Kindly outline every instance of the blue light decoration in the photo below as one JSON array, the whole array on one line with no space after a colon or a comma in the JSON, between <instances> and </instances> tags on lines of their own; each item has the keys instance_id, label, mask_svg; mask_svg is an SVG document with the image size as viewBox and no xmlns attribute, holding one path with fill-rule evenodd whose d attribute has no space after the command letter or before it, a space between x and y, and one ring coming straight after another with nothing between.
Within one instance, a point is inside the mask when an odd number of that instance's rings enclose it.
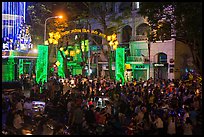
<instances>
[{"instance_id":1,"label":"blue light decoration","mask_svg":"<svg viewBox=\"0 0 204 137\"><path fill-rule=\"evenodd\" d=\"M2 38L4 45L3 49L4 51L4 47L9 50L14 50L14 43L16 43L18 34L20 29L21 25L25 23L25 16L26 2L2 2Z\"/></svg>"}]
</instances>

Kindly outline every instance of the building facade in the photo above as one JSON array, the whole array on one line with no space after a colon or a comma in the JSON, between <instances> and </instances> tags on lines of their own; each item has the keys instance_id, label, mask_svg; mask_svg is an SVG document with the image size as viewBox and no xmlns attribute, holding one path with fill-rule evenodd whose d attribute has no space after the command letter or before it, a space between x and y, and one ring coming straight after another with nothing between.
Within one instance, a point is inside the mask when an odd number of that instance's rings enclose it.
<instances>
[{"instance_id":1,"label":"building facade","mask_svg":"<svg viewBox=\"0 0 204 137\"><path fill-rule=\"evenodd\" d=\"M26 2L2 2L2 81L13 81L18 80L21 75L28 75L30 76L35 73L33 68L35 63L35 59L37 58L37 54L36 52L32 50L31 37L30 38L29 28L25 23L26 6Z\"/></svg>"},{"instance_id":2,"label":"building facade","mask_svg":"<svg viewBox=\"0 0 204 137\"><path fill-rule=\"evenodd\" d=\"M129 19L124 20L124 25L119 31L120 33L116 34L119 42L119 47L125 47L125 66L129 66L125 70L125 74L124 74L126 81L130 81L134 79L139 80L146 80L151 77L155 79L175 79L180 78L181 74L185 71L180 64L184 63L185 57L180 57L183 55L189 57L188 65L191 65L192 58L188 47L185 45L186 50L183 50L182 55L178 49L185 46L177 42L176 42L174 38L168 40L152 42L148 41L147 34L149 27L148 23L146 18L144 18L137 13L139 9L139 2L115 2L113 7L112 12L116 12L117 14L121 14L125 8L131 8L131 15ZM99 56L100 54L99 61L99 76L103 75L107 76L109 72L107 63L108 61L103 52L99 50ZM93 22L91 26L93 30L99 30L103 33L102 27L98 24ZM102 44L105 51L107 50L107 46L103 44L106 40L102 40L101 44ZM115 62L113 62L112 68L115 68Z\"/></svg>"}]
</instances>

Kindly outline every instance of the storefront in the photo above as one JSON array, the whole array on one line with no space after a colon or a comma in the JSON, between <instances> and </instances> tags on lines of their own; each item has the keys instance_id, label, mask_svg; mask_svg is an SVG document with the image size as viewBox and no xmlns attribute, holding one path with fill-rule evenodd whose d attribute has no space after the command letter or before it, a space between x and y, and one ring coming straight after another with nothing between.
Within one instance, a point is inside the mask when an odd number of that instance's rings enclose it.
<instances>
[{"instance_id":1,"label":"storefront","mask_svg":"<svg viewBox=\"0 0 204 137\"><path fill-rule=\"evenodd\" d=\"M21 78L21 75L27 76L31 78L35 72L35 64L37 56L37 53L36 53L32 51L26 52L22 52L11 50L2 51L2 81L5 82L9 82L13 81L18 80Z\"/></svg>"},{"instance_id":2,"label":"storefront","mask_svg":"<svg viewBox=\"0 0 204 137\"><path fill-rule=\"evenodd\" d=\"M167 80L168 78L168 63L153 63L154 71L154 78L157 79L163 79Z\"/></svg>"}]
</instances>

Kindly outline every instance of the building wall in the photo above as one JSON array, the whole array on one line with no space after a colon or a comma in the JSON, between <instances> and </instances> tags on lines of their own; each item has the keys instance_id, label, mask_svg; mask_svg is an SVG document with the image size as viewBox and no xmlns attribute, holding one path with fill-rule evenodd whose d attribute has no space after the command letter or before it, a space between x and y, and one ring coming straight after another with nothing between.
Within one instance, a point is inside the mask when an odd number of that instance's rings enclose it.
<instances>
[{"instance_id":1,"label":"building wall","mask_svg":"<svg viewBox=\"0 0 204 137\"><path fill-rule=\"evenodd\" d=\"M175 71L174 69L175 75L175 79L177 79L181 78L181 76L183 73L184 75L187 68L189 69L193 69L193 60L190 49L188 46L183 43L179 41L176 41L175 54L176 55L175 58Z\"/></svg>"},{"instance_id":2,"label":"building wall","mask_svg":"<svg viewBox=\"0 0 204 137\"><path fill-rule=\"evenodd\" d=\"M163 53L167 54L167 62L169 66L170 63L171 65L170 60L170 59L174 59L175 61L175 41L173 38L172 40L168 40L163 42L159 41L158 41L155 43L151 42L150 45L150 64L151 62L150 69L150 76L153 77L154 77L154 72L153 63L157 63L157 58L156 58L158 54L159 53ZM168 65L168 73L167 71L168 75L168 79L174 79L175 76L174 73L170 73L170 68Z\"/></svg>"},{"instance_id":3,"label":"building wall","mask_svg":"<svg viewBox=\"0 0 204 137\"><path fill-rule=\"evenodd\" d=\"M150 44L150 73L149 71L148 67L145 66L145 68L150 75L150 77L154 78L154 70L153 63L157 63L156 56L160 53L164 53L167 55L168 71L167 70L168 79L175 79L180 78L181 74L184 73L186 67L191 68L192 66L192 59L190 51L183 43L179 42L175 42L175 38L170 40L165 40L164 42L160 41L158 41L155 43L151 42ZM140 25L144 23L148 25L147 18L144 18L137 13L138 10L137 6L138 2L133 2L132 7L132 14L130 18L128 20L124 21L125 23L124 27L128 25L132 28L132 36L130 41L129 44L130 46L130 42L134 42L138 40L138 37L137 30ZM120 32L117 36L119 42L121 45L122 39L122 31L123 27L118 31ZM93 24L92 29L101 29L103 32L102 26L98 24L95 24L93 20ZM118 8L121 3L122 2L116 2L115 8L115 12L119 12ZM172 63L170 63L170 59L172 59L175 61ZM173 73L170 73L170 69L171 69L173 68ZM103 39L103 45L105 44L106 40ZM147 79L149 76L149 74L147 74ZM102 47L106 48L108 47L104 46ZM170 65L174 65L174 67L170 66ZM146 42L148 43L147 39Z\"/></svg>"}]
</instances>

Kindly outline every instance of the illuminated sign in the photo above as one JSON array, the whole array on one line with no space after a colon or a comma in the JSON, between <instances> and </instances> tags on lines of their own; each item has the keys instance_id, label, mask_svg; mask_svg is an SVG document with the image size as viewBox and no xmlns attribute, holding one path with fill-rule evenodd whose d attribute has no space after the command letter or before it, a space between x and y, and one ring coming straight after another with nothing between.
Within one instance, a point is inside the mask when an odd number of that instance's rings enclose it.
<instances>
[{"instance_id":1,"label":"illuminated sign","mask_svg":"<svg viewBox=\"0 0 204 137\"><path fill-rule=\"evenodd\" d=\"M164 66L164 64L154 64L155 67L160 67Z\"/></svg>"},{"instance_id":2,"label":"illuminated sign","mask_svg":"<svg viewBox=\"0 0 204 137\"><path fill-rule=\"evenodd\" d=\"M89 33L97 35L102 37L106 39L107 36L104 34L94 30L82 29L72 29L74 30L70 30L68 31L62 32L62 35L67 35L75 33Z\"/></svg>"}]
</instances>

